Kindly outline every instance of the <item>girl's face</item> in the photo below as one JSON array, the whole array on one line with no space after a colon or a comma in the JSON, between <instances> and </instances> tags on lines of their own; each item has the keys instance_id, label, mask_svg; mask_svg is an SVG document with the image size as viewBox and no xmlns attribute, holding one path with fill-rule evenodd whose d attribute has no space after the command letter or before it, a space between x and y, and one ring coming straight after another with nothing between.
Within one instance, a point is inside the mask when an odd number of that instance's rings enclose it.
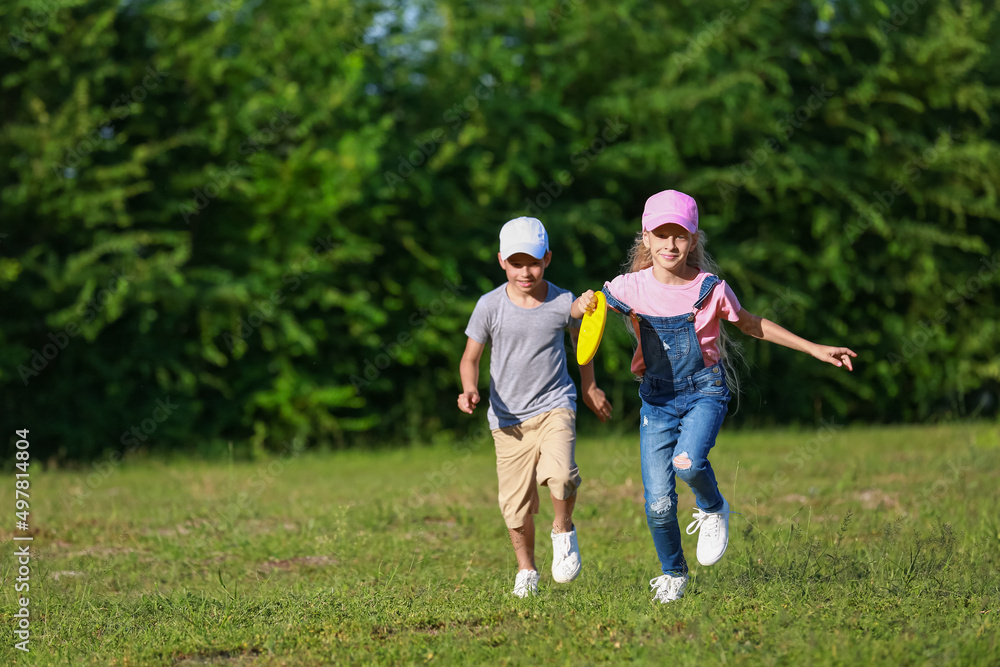
<instances>
[{"instance_id":1,"label":"girl's face","mask_svg":"<svg viewBox=\"0 0 1000 667\"><path fill-rule=\"evenodd\" d=\"M651 231L643 231L643 243L651 251L654 267L676 274L684 273L689 253L697 243L697 235L693 235L678 224L671 223L662 225Z\"/></svg>"},{"instance_id":2,"label":"girl's face","mask_svg":"<svg viewBox=\"0 0 1000 667\"><path fill-rule=\"evenodd\" d=\"M506 260L500 259L500 263L506 273L509 284L517 292L526 296L532 295L540 288L545 270L551 259L551 252L547 252L543 258L539 259L525 253L516 253L509 256Z\"/></svg>"}]
</instances>

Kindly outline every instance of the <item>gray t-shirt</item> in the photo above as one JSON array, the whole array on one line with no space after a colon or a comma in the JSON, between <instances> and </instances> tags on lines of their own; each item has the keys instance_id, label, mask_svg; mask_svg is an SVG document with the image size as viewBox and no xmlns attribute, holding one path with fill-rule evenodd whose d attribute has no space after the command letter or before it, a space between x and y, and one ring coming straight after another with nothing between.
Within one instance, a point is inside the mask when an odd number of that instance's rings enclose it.
<instances>
[{"instance_id":1,"label":"gray t-shirt","mask_svg":"<svg viewBox=\"0 0 1000 667\"><path fill-rule=\"evenodd\" d=\"M479 343L491 345L490 374L490 403L488 418L491 429L513 426L535 416L557 408L576 409L576 388L568 373L564 333L571 327L579 327L580 321L571 319L570 313L574 298L573 294L548 282L547 298L539 307L528 309L515 305L508 296L504 284L482 296L478 301L465 332L468 337Z\"/></svg>"}]
</instances>

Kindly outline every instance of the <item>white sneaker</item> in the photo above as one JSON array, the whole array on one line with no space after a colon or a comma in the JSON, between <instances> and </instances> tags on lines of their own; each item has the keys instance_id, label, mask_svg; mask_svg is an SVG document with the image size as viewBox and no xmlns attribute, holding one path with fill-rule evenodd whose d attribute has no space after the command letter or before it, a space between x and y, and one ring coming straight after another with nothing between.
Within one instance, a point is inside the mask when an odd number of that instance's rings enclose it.
<instances>
[{"instance_id":1,"label":"white sneaker","mask_svg":"<svg viewBox=\"0 0 1000 667\"><path fill-rule=\"evenodd\" d=\"M724 504L720 511L715 513L707 513L696 507L697 512L692 515L695 520L687 527L686 531L689 535L700 530L697 548L697 561L704 566L709 566L718 562L726 551L728 544L728 527L730 511L728 501L724 500Z\"/></svg>"},{"instance_id":2,"label":"white sneaker","mask_svg":"<svg viewBox=\"0 0 1000 667\"><path fill-rule=\"evenodd\" d=\"M516 576L513 594L518 597L522 598L537 595L538 591L539 573L534 570L529 570L525 569L518 572Z\"/></svg>"},{"instance_id":3,"label":"white sneaker","mask_svg":"<svg viewBox=\"0 0 1000 667\"><path fill-rule=\"evenodd\" d=\"M553 550L552 577L555 581L561 583L567 583L577 578L582 566L575 527L568 533L557 533L553 531L551 535Z\"/></svg>"},{"instance_id":4,"label":"white sneaker","mask_svg":"<svg viewBox=\"0 0 1000 667\"><path fill-rule=\"evenodd\" d=\"M684 594L689 579L687 575L677 576L664 575L650 580L651 589L655 591L653 600L658 601L662 604L680 599Z\"/></svg>"}]
</instances>

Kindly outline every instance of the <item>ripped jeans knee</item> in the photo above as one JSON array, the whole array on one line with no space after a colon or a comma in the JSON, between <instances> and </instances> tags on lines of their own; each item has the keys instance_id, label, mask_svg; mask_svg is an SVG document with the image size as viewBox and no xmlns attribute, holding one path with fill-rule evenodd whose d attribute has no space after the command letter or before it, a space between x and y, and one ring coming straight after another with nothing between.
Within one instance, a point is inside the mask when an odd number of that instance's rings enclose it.
<instances>
[{"instance_id":1,"label":"ripped jeans knee","mask_svg":"<svg viewBox=\"0 0 1000 667\"><path fill-rule=\"evenodd\" d=\"M676 521L677 505L677 501L678 497L676 493L670 493L653 500L646 505L646 512L648 519L657 523L670 523Z\"/></svg>"},{"instance_id":2,"label":"ripped jeans knee","mask_svg":"<svg viewBox=\"0 0 1000 667\"><path fill-rule=\"evenodd\" d=\"M672 462L675 473L678 478L690 484L694 480L705 472L708 467L708 462L705 458L691 460L687 452L683 452L672 458Z\"/></svg>"}]
</instances>

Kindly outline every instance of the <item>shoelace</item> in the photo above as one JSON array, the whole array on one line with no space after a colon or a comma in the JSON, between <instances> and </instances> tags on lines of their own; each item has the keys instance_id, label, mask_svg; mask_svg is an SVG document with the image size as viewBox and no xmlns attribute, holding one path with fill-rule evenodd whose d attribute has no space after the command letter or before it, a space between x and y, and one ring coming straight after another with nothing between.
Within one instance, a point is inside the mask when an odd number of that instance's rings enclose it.
<instances>
[{"instance_id":1,"label":"shoelace","mask_svg":"<svg viewBox=\"0 0 1000 667\"><path fill-rule=\"evenodd\" d=\"M554 550L558 550L558 554L561 560L568 558L571 552L571 541L569 532L564 534L556 534L554 542Z\"/></svg>"},{"instance_id":2,"label":"shoelace","mask_svg":"<svg viewBox=\"0 0 1000 667\"><path fill-rule=\"evenodd\" d=\"M722 514L740 514L742 513L730 511L713 513L705 512L699 508L695 507L696 512L692 516L695 520L686 529L686 533L690 535L695 533L700 529L711 539L717 538L721 530Z\"/></svg>"}]
</instances>

